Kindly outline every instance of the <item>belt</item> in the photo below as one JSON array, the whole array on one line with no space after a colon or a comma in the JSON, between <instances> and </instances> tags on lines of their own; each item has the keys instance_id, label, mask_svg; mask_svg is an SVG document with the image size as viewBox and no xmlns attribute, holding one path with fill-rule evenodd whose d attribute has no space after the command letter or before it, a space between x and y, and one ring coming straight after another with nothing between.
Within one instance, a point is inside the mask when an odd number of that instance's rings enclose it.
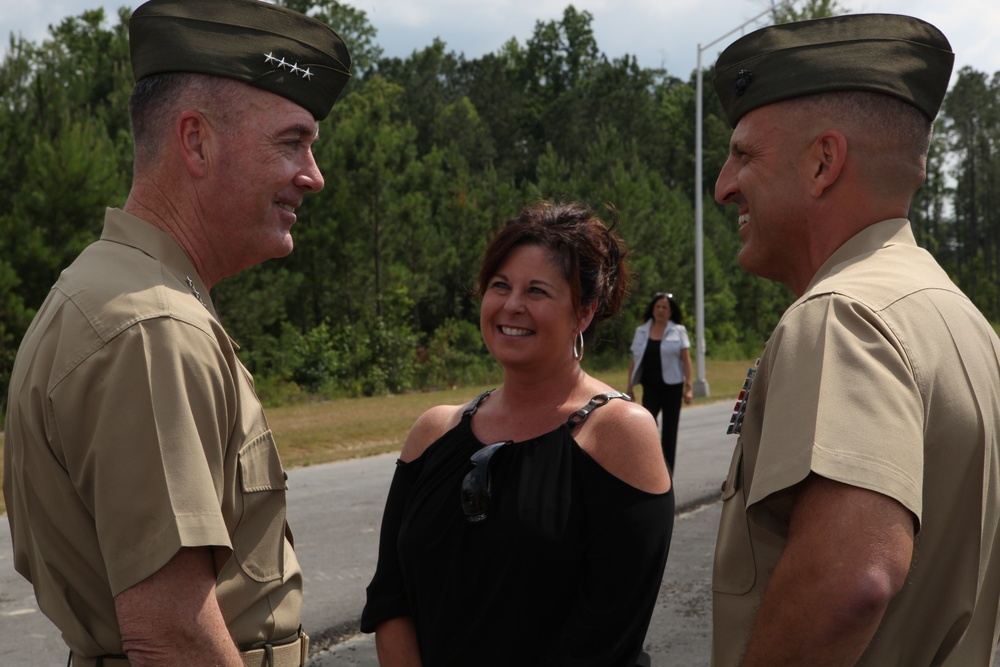
<instances>
[{"instance_id":1,"label":"belt","mask_svg":"<svg viewBox=\"0 0 1000 667\"><path fill-rule=\"evenodd\" d=\"M74 667L131 667L129 660L125 657L108 655L96 657L86 657L76 653L72 652L70 654L71 658L69 663L67 663L67 667L71 664Z\"/></svg>"},{"instance_id":2,"label":"belt","mask_svg":"<svg viewBox=\"0 0 1000 667\"><path fill-rule=\"evenodd\" d=\"M308 658L309 637L300 629L298 636L290 642L277 645L270 643L257 644L240 651L240 655L243 661L244 667L301 667L305 665Z\"/></svg>"},{"instance_id":3,"label":"belt","mask_svg":"<svg viewBox=\"0 0 1000 667\"><path fill-rule=\"evenodd\" d=\"M294 640L277 645L272 643L264 642L252 645L239 653L245 667L304 667L308 658L309 637L301 632ZM95 657L85 657L73 652L72 657L72 667L131 667L129 660L123 657L110 655Z\"/></svg>"}]
</instances>

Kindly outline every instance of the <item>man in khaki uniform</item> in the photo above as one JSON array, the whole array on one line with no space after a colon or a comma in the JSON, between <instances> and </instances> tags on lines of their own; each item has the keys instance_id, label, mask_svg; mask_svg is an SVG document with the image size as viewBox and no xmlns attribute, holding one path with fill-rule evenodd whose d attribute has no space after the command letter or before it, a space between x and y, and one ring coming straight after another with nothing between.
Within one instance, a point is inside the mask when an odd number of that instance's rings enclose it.
<instances>
[{"instance_id":1,"label":"man in khaki uniform","mask_svg":"<svg viewBox=\"0 0 1000 667\"><path fill-rule=\"evenodd\" d=\"M133 185L123 210L108 209L103 234L65 270L41 307L19 350L10 385L3 482L17 570L32 582L41 609L61 630L76 667L167 665L304 665L308 643L300 627L302 577L285 519L285 475L259 401L211 302L208 290L222 278L293 249L290 231L303 196L324 186L311 150L319 125L348 81L350 58L342 40L324 24L289 10L254 0L153 0L135 10L129 25L135 87L129 104L136 147Z\"/></svg>"},{"instance_id":2,"label":"man in khaki uniform","mask_svg":"<svg viewBox=\"0 0 1000 667\"><path fill-rule=\"evenodd\" d=\"M1000 589L1000 341L988 323L927 252L917 247L906 216L913 196L924 180L931 125L947 89L954 56L945 37L929 23L903 16L855 15L768 27L737 40L718 58L715 87L734 130L729 157L716 184L716 200L739 207L740 265L749 272L786 284L798 297L781 318L750 377L730 429L739 435L723 494L724 502L713 575L713 665L940 665L989 666L997 642Z\"/></svg>"}]
</instances>

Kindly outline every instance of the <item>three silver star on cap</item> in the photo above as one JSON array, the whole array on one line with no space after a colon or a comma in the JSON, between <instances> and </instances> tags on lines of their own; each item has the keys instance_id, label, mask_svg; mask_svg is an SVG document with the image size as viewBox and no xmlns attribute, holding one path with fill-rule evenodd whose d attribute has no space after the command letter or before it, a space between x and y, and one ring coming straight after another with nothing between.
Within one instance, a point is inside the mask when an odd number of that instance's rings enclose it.
<instances>
[{"instance_id":1,"label":"three silver star on cap","mask_svg":"<svg viewBox=\"0 0 1000 667\"><path fill-rule=\"evenodd\" d=\"M273 55L273 51L264 54L266 64L273 64L276 69L286 69L295 76L300 76L306 80L312 80L313 74L308 67L304 69L297 66L297 62L293 64L286 61L283 57L279 58Z\"/></svg>"}]
</instances>

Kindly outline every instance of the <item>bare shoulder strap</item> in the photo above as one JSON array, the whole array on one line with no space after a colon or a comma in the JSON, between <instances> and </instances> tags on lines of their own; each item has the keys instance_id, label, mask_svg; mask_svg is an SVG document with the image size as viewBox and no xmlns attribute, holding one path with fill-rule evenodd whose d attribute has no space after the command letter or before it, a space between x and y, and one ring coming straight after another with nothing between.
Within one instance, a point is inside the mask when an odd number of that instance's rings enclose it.
<instances>
[{"instance_id":1,"label":"bare shoulder strap","mask_svg":"<svg viewBox=\"0 0 1000 667\"><path fill-rule=\"evenodd\" d=\"M491 389L484 392L468 404L462 414L462 418L470 418L476 411L480 403L488 397L495 389Z\"/></svg>"},{"instance_id":2,"label":"bare shoulder strap","mask_svg":"<svg viewBox=\"0 0 1000 667\"><path fill-rule=\"evenodd\" d=\"M606 393L595 395L587 405L570 415L567 421L567 425L571 428L578 426L585 421L593 410L607 403L611 400L617 398L631 402L634 400L629 396L621 392L614 391Z\"/></svg>"}]
</instances>

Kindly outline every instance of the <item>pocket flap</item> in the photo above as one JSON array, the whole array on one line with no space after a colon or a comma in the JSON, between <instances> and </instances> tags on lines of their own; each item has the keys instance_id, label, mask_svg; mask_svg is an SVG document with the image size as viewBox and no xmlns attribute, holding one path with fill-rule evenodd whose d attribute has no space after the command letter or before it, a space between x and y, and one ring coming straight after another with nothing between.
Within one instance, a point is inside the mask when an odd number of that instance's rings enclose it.
<instances>
[{"instance_id":1,"label":"pocket flap","mask_svg":"<svg viewBox=\"0 0 1000 667\"><path fill-rule=\"evenodd\" d=\"M735 448L727 476L722 485L722 500L725 501L732 497L737 492L740 487L740 481L743 456L741 439Z\"/></svg>"},{"instance_id":2,"label":"pocket flap","mask_svg":"<svg viewBox=\"0 0 1000 667\"><path fill-rule=\"evenodd\" d=\"M268 430L244 446L239 453L239 463L242 489L243 493L252 493L264 491L282 491L287 489L284 472L277 451L272 432Z\"/></svg>"}]
</instances>

